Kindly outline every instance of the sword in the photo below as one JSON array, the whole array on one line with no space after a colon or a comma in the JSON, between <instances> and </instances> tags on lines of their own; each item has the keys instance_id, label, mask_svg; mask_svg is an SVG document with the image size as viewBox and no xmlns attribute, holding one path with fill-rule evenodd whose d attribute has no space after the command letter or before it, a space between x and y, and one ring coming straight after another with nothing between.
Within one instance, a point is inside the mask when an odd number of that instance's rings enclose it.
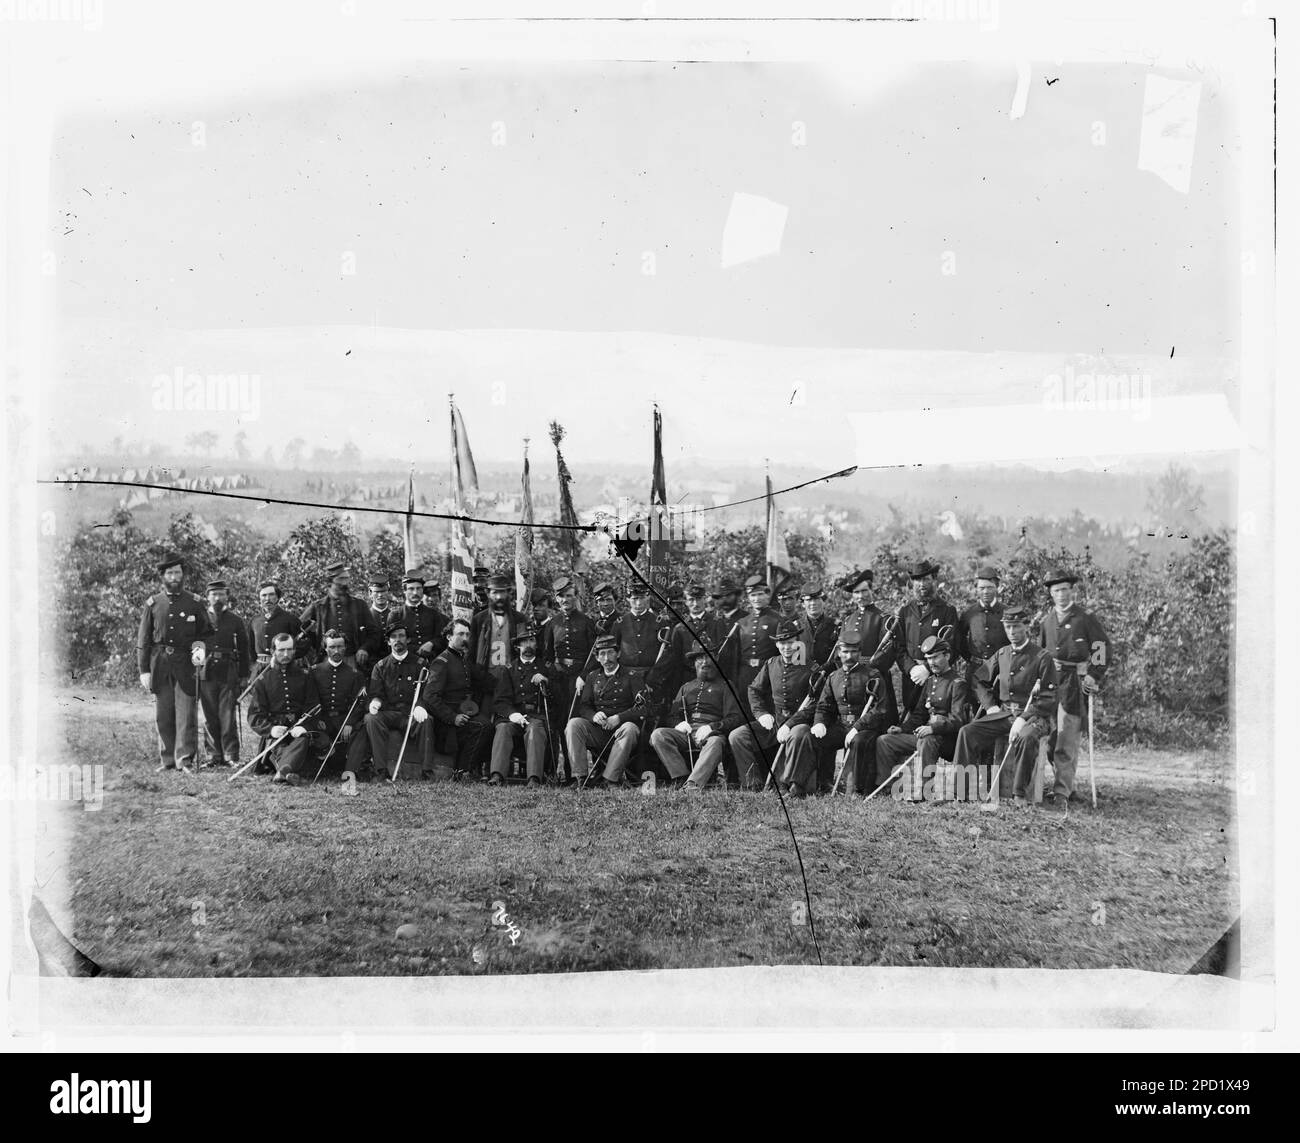
<instances>
[{"instance_id":1,"label":"sword","mask_svg":"<svg viewBox=\"0 0 1300 1143\"><path fill-rule=\"evenodd\" d=\"M321 764L310 785L314 785L322 772L326 763L339 741L344 727L357 703L366 693L364 686L354 698L345 717L340 726L333 741L322 759Z\"/></svg>"},{"instance_id":2,"label":"sword","mask_svg":"<svg viewBox=\"0 0 1300 1143\"><path fill-rule=\"evenodd\" d=\"M291 734L287 733L273 740L272 743L247 763L228 777L227 781L232 782L253 767L256 763L290 738ZM297 719L288 729L290 730L318 714L321 706L317 704Z\"/></svg>"},{"instance_id":3,"label":"sword","mask_svg":"<svg viewBox=\"0 0 1300 1143\"><path fill-rule=\"evenodd\" d=\"M404 753L414 720L414 710L419 703L420 693L429 673L428 667L421 667L415 683L411 707L402 743L393 773L388 779L391 784L395 784L399 775Z\"/></svg>"}]
</instances>

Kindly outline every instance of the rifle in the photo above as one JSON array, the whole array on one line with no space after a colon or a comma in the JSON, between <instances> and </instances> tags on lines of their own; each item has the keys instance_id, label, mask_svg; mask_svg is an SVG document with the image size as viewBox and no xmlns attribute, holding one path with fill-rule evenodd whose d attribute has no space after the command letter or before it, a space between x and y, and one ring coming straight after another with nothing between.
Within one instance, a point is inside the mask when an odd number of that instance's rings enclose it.
<instances>
[{"instance_id":1,"label":"rifle","mask_svg":"<svg viewBox=\"0 0 1300 1143\"><path fill-rule=\"evenodd\" d=\"M228 777L227 781L232 782L250 769L259 761L291 737L289 731L300 725L308 719L316 716L320 710L320 703L316 705L302 715L289 727L284 735L273 739L270 745Z\"/></svg>"}]
</instances>

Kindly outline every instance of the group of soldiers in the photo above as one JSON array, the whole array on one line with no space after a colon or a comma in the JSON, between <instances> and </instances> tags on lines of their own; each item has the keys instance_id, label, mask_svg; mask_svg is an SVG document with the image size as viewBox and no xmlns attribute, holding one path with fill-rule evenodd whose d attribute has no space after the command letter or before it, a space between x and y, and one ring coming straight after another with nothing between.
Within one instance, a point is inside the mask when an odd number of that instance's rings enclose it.
<instances>
[{"instance_id":1,"label":"group of soldiers","mask_svg":"<svg viewBox=\"0 0 1300 1143\"><path fill-rule=\"evenodd\" d=\"M1074 785L1084 713L1110 665L1110 642L1099 620L1075 603L1076 575L1059 568L1044 578L1050 604L1042 614L1000 601L998 570L983 566L973 578L974 602L961 612L939 593L939 566L925 559L909 567L910 600L890 616L875 605L871 570L843 584L853 600L845 615L829 615L822 584L785 582L773 593L764 577L672 586L663 596L640 579L629 586L624 610L611 583L596 584L585 612L579 581L566 575L531 593L526 614L516 606L513 577L475 568L473 618L450 618L442 609L439 583L416 568L405 571L397 600L384 579L371 582L369 602L354 595L343 563L328 566L324 594L298 614L285 609L276 582L259 585L260 613L247 623L230 609L226 584L213 580L203 602L183 589L184 561L170 552L158 567L164 586L143 608L138 641L140 683L155 695L161 769L192 768L197 754L197 708L202 710L209 766L240 764L239 706L247 699L247 724L259 739L256 765L278 784L296 785L329 766L350 795L366 780L406 775L540 786L552 780L582 791L640 785L642 772L654 769L673 789L697 793L713 783L760 791L774 782L794 798L832 791L872 795L889 785L898 800L926 800L922 779L942 767L1000 766L1017 804L1025 804L1041 741L1050 743L1053 784L1043 808L1064 813Z\"/></svg>"}]
</instances>

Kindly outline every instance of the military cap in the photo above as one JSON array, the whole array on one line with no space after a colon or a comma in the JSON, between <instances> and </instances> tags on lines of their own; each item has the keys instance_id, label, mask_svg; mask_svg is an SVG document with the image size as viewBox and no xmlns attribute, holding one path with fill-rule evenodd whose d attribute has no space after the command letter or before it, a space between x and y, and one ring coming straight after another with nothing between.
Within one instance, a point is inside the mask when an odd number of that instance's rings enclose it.
<instances>
[{"instance_id":1,"label":"military cap","mask_svg":"<svg viewBox=\"0 0 1300 1143\"><path fill-rule=\"evenodd\" d=\"M634 581L629 585L628 592L628 596L646 596L650 594L650 588L645 584L639 581Z\"/></svg>"},{"instance_id":2,"label":"military cap","mask_svg":"<svg viewBox=\"0 0 1300 1143\"><path fill-rule=\"evenodd\" d=\"M1078 577L1065 569L1059 567L1050 571L1044 580L1044 586L1049 588L1058 583L1068 583L1073 585L1078 582Z\"/></svg>"},{"instance_id":3,"label":"military cap","mask_svg":"<svg viewBox=\"0 0 1300 1143\"><path fill-rule=\"evenodd\" d=\"M924 640L921 646L921 650L922 654L927 656L939 653L951 653L951 646L948 640L935 635L931 635Z\"/></svg>"},{"instance_id":4,"label":"military cap","mask_svg":"<svg viewBox=\"0 0 1300 1143\"><path fill-rule=\"evenodd\" d=\"M684 656L686 660L691 661L712 652L713 648L707 640L694 640L686 652Z\"/></svg>"},{"instance_id":5,"label":"military cap","mask_svg":"<svg viewBox=\"0 0 1300 1143\"><path fill-rule=\"evenodd\" d=\"M472 577L475 579L487 578L491 573L489 568L481 566L477 566L473 568Z\"/></svg>"},{"instance_id":6,"label":"military cap","mask_svg":"<svg viewBox=\"0 0 1300 1143\"><path fill-rule=\"evenodd\" d=\"M975 575L975 579L980 580L989 580L995 582L1000 582L1000 575L996 568L986 565L976 570Z\"/></svg>"},{"instance_id":7,"label":"military cap","mask_svg":"<svg viewBox=\"0 0 1300 1143\"><path fill-rule=\"evenodd\" d=\"M870 569L866 569L860 573L850 577L843 582L843 586L845 590L852 592L864 583L874 583L874 572Z\"/></svg>"},{"instance_id":8,"label":"military cap","mask_svg":"<svg viewBox=\"0 0 1300 1143\"><path fill-rule=\"evenodd\" d=\"M665 593L669 601L678 601L685 599L684 588L680 582L675 581L670 583Z\"/></svg>"},{"instance_id":9,"label":"military cap","mask_svg":"<svg viewBox=\"0 0 1300 1143\"><path fill-rule=\"evenodd\" d=\"M325 570L326 575L332 577L342 574L346 574L346 565L344 561L340 560L335 560L326 565Z\"/></svg>"},{"instance_id":10,"label":"military cap","mask_svg":"<svg viewBox=\"0 0 1300 1143\"><path fill-rule=\"evenodd\" d=\"M375 577L370 580L368 586L372 588L385 590L386 592L390 587L390 580L384 577Z\"/></svg>"},{"instance_id":11,"label":"military cap","mask_svg":"<svg viewBox=\"0 0 1300 1143\"><path fill-rule=\"evenodd\" d=\"M268 579L261 582L258 586L259 591L268 587L273 588L279 593L281 589L279 583L273 580Z\"/></svg>"},{"instance_id":12,"label":"military cap","mask_svg":"<svg viewBox=\"0 0 1300 1143\"><path fill-rule=\"evenodd\" d=\"M206 585L206 591L222 590L226 590L226 585L225 580L215 579L210 581Z\"/></svg>"},{"instance_id":13,"label":"military cap","mask_svg":"<svg viewBox=\"0 0 1300 1143\"><path fill-rule=\"evenodd\" d=\"M804 585L801 592L802 599L822 598L824 594L823 586L818 582L811 582Z\"/></svg>"},{"instance_id":14,"label":"military cap","mask_svg":"<svg viewBox=\"0 0 1300 1143\"><path fill-rule=\"evenodd\" d=\"M540 587L535 587L530 594L530 600L532 605L544 603L549 603L551 596L547 589Z\"/></svg>"},{"instance_id":15,"label":"military cap","mask_svg":"<svg viewBox=\"0 0 1300 1143\"><path fill-rule=\"evenodd\" d=\"M927 559L923 559L908 566L907 571L908 578L915 579L925 578L938 573L940 569L938 565Z\"/></svg>"},{"instance_id":16,"label":"military cap","mask_svg":"<svg viewBox=\"0 0 1300 1143\"><path fill-rule=\"evenodd\" d=\"M520 627L513 636L511 640L512 643L518 643L530 638L537 639L539 635L537 628L531 625L526 625Z\"/></svg>"},{"instance_id":17,"label":"military cap","mask_svg":"<svg viewBox=\"0 0 1300 1143\"><path fill-rule=\"evenodd\" d=\"M775 634L775 640L778 642L785 640L798 639L802 637L802 629L800 624L791 620L782 620L778 622Z\"/></svg>"},{"instance_id":18,"label":"military cap","mask_svg":"<svg viewBox=\"0 0 1300 1143\"><path fill-rule=\"evenodd\" d=\"M387 585L390 592L400 594L402 589L401 582L397 577L394 577L390 580L389 580Z\"/></svg>"},{"instance_id":19,"label":"military cap","mask_svg":"<svg viewBox=\"0 0 1300 1143\"><path fill-rule=\"evenodd\" d=\"M716 599L731 594L738 594L740 589L731 578L723 578L716 583L710 595Z\"/></svg>"},{"instance_id":20,"label":"military cap","mask_svg":"<svg viewBox=\"0 0 1300 1143\"><path fill-rule=\"evenodd\" d=\"M861 635L859 630L855 626L849 625L842 629L838 636L837 645L841 647L850 647L856 649L860 649L861 641Z\"/></svg>"},{"instance_id":21,"label":"military cap","mask_svg":"<svg viewBox=\"0 0 1300 1143\"><path fill-rule=\"evenodd\" d=\"M767 587L767 583L765 577L756 573L745 579L744 587L747 592L762 587Z\"/></svg>"},{"instance_id":22,"label":"military cap","mask_svg":"<svg viewBox=\"0 0 1300 1143\"><path fill-rule=\"evenodd\" d=\"M775 594L778 598L791 597L795 597L799 595L799 589L792 578L786 578L776 588Z\"/></svg>"},{"instance_id":23,"label":"military cap","mask_svg":"<svg viewBox=\"0 0 1300 1143\"><path fill-rule=\"evenodd\" d=\"M601 582L593 587L593 597L598 597L605 594L614 595L614 589L612 584L608 582Z\"/></svg>"},{"instance_id":24,"label":"military cap","mask_svg":"<svg viewBox=\"0 0 1300 1143\"><path fill-rule=\"evenodd\" d=\"M1010 622L1019 622L1028 623L1030 619L1030 610L1025 604L1013 604L1004 608L1002 616L1002 620L1004 624Z\"/></svg>"},{"instance_id":25,"label":"military cap","mask_svg":"<svg viewBox=\"0 0 1300 1143\"><path fill-rule=\"evenodd\" d=\"M425 583L425 576L419 569L409 568L404 573L401 581L403 585L409 582L419 583L422 587Z\"/></svg>"},{"instance_id":26,"label":"military cap","mask_svg":"<svg viewBox=\"0 0 1300 1143\"><path fill-rule=\"evenodd\" d=\"M687 599L697 599L705 597L707 594L703 586L697 583L691 583L686 586L684 590L684 597Z\"/></svg>"},{"instance_id":27,"label":"military cap","mask_svg":"<svg viewBox=\"0 0 1300 1143\"><path fill-rule=\"evenodd\" d=\"M618 650L618 641L616 637L612 635L601 635L596 638L593 650L597 652L604 650Z\"/></svg>"},{"instance_id":28,"label":"military cap","mask_svg":"<svg viewBox=\"0 0 1300 1143\"><path fill-rule=\"evenodd\" d=\"M568 590L571 586L574 586L572 579L567 576L560 576L553 580L551 584L551 590L557 595L561 594Z\"/></svg>"},{"instance_id":29,"label":"military cap","mask_svg":"<svg viewBox=\"0 0 1300 1143\"><path fill-rule=\"evenodd\" d=\"M423 581L424 594L432 594L438 592L442 586L440 580L426 577Z\"/></svg>"},{"instance_id":30,"label":"military cap","mask_svg":"<svg viewBox=\"0 0 1300 1143\"><path fill-rule=\"evenodd\" d=\"M181 566L183 570L185 565L182 557L174 551L167 551L157 566L157 570L159 574L174 566Z\"/></svg>"},{"instance_id":31,"label":"military cap","mask_svg":"<svg viewBox=\"0 0 1300 1143\"><path fill-rule=\"evenodd\" d=\"M386 612L385 632L386 636L391 636L395 631L400 630L406 631L406 627L403 621L401 608L396 608Z\"/></svg>"},{"instance_id":32,"label":"military cap","mask_svg":"<svg viewBox=\"0 0 1300 1143\"><path fill-rule=\"evenodd\" d=\"M512 577L502 574L496 574L491 576L488 582L488 586L489 590L509 590L514 584Z\"/></svg>"}]
</instances>

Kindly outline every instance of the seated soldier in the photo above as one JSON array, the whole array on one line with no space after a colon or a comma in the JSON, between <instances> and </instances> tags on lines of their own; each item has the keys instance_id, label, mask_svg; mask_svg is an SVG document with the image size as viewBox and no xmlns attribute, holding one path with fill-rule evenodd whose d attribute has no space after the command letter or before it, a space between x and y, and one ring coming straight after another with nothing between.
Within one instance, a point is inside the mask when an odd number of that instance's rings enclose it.
<instances>
[{"instance_id":1,"label":"seated soldier","mask_svg":"<svg viewBox=\"0 0 1300 1143\"><path fill-rule=\"evenodd\" d=\"M480 667L470 656L471 626L463 619L452 619L443 631L448 645L432 662L416 715L433 715L432 732L426 741L426 767L432 770L434 753L453 759L455 773L473 780L488 780L482 773L482 752L488 739L486 719L480 712L489 706L495 694L496 679L486 666Z\"/></svg>"},{"instance_id":2,"label":"seated soldier","mask_svg":"<svg viewBox=\"0 0 1300 1143\"><path fill-rule=\"evenodd\" d=\"M693 661L697 679L682 685L670 706L674 713L682 712L682 719L672 728L658 728L651 733L651 744L670 776L673 788L688 792L701 792L723 760L729 734L742 724L744 716L729 687L721 679L717 666L701 644L696 643L687 652L688 660Z\"/></svg>"},{"instance_id":3,"label":"seated soldier","mask_svg":"<svg viewBox=\"0 0 1300 1143\"><path fill-rule=\"evenodd\" d=\"M261 738L259 753L273 740L276 744L265 759L275 770L273 782L279 784L300 785L313 749L320 750L327 746L318 716L304 717L313 709L319 711L320 701L314 679L306 668L295 663L295 639L286 632L274 636L272 644L272 661L254 684L248 712L248 724Z\"/></svg>"},{"instance_id":4,"label":"seated soldier","mask_svg":"<svg viewBox=\"0 0 1300 1143\"><path fill-rule=\"evenodd\" d=\"M952 761L956 747L957 734L967 717L968 694L965 679L951 667L951 648L948 640L928 635L921 648L929 674L927 681L916 693L913 707L904 713L901 724L892 726L876 742L875 777L873 785L881 786L905 764L893 787L895 798L910 801L920 800L925 780L935 773L941 759ZM978 780L970 788L972 795L979 789Z\"/></svg>"},{"instance_id":5,"label":"seated soldier","mask_svg":"<svg viewBox=\"0 0 1300 1143\"><path fill-rule=\"evenodd\" d=\"M775 638L778 653L765 662L749 686L749 701L758 732L748 724L743 724L730 732L729 740L743 788L753 790L762 789L767 780L767 766L775 764L778 752L792 760L791 773L797 767L798 757L789 742L790 731L797 725L811 722L813 712L808 697L813 671L805 662L802 628L797 619L783 618L776 627ZM800 750L812 750L805 734L796 743Z\"/></svg>"},{"instance_id":6,"label":"seated soldier","mask_svg":"<svg viewBox=\"0 0 1300 1143\"><path fill-rule=\"evenodd\" d=\"M860 638L856 629L846 627L838 646L840 666L828 679L817 704L810 735L818 741L819 792L832 790L834 752L842 746L845 751L843 775L846 793L867 792L864 786L868 772L874 770L876 737L890 725L889 704L879 701L888 684L878 671L860 661Z\"/></svg>"},{"instance_id":7,"label":"seated soldier","mask_svg":"<svg viewBox=\"0 0 1300 1143\"><path fill-rule=\"evenodd\" d=\"M543 786L548 738L544 701L550 681L537 656L538 635L535 629L528 627L519 630L514 636L515 656L498 683L494 704L495 726L491 754L489 785L503 786L508 778L512 749L521 737L525 744L528 788Z\"/></svg>"},{"instance_id":8,"label":"seated soldier","mask_svg":"<svg viewBox=\"0 0 1300 1143\"><path fill-rule=\"evenodd\" d=\"M399 763L422 762L424 739L422 727L428 713L415 703L422 668L418 656L409 653L408 630L400 613L395 609L388 612L387 623L390 653L374 667L368 689L370 700L364 722L371 749L373 766L376 772L394 780L399 776Z\"/></svg>"},{"instance_id":9,"label":"seated soldier","mask_svg":"<svg viewBox=\"0 0 1300 1143\"><path fill-rule=\"evenodd\" d=\"M325 661L310 669L322 703L322 718L326 735L333 746L330 754L343 756L346 760L343 769L344 794L356 795L355 777L370 755L368 736L364 731L366 678L345 662L346 642L341 631L332 628L324 637ZM327 756L322 763L327 765L330 760Z\"/></svg>"},{"instance_id":10,"label":"seated soldier","mask_svg":"<svg viewBox=\"0 0 1300 1143\"><path fill-rule=\"evenodd\" d=\"M578 703L578 713L566 725L565 734L576 789L597 789L628 784L623 777L624 769L639 740L636 703L636 690L629 673L620 666L617 636L601 635L596 639L595 650L598 667L587 676ZM588 778L588 749L596 751L597 765L607 749L610 757L603 774Z\"/></svg>"}]
</instances>

